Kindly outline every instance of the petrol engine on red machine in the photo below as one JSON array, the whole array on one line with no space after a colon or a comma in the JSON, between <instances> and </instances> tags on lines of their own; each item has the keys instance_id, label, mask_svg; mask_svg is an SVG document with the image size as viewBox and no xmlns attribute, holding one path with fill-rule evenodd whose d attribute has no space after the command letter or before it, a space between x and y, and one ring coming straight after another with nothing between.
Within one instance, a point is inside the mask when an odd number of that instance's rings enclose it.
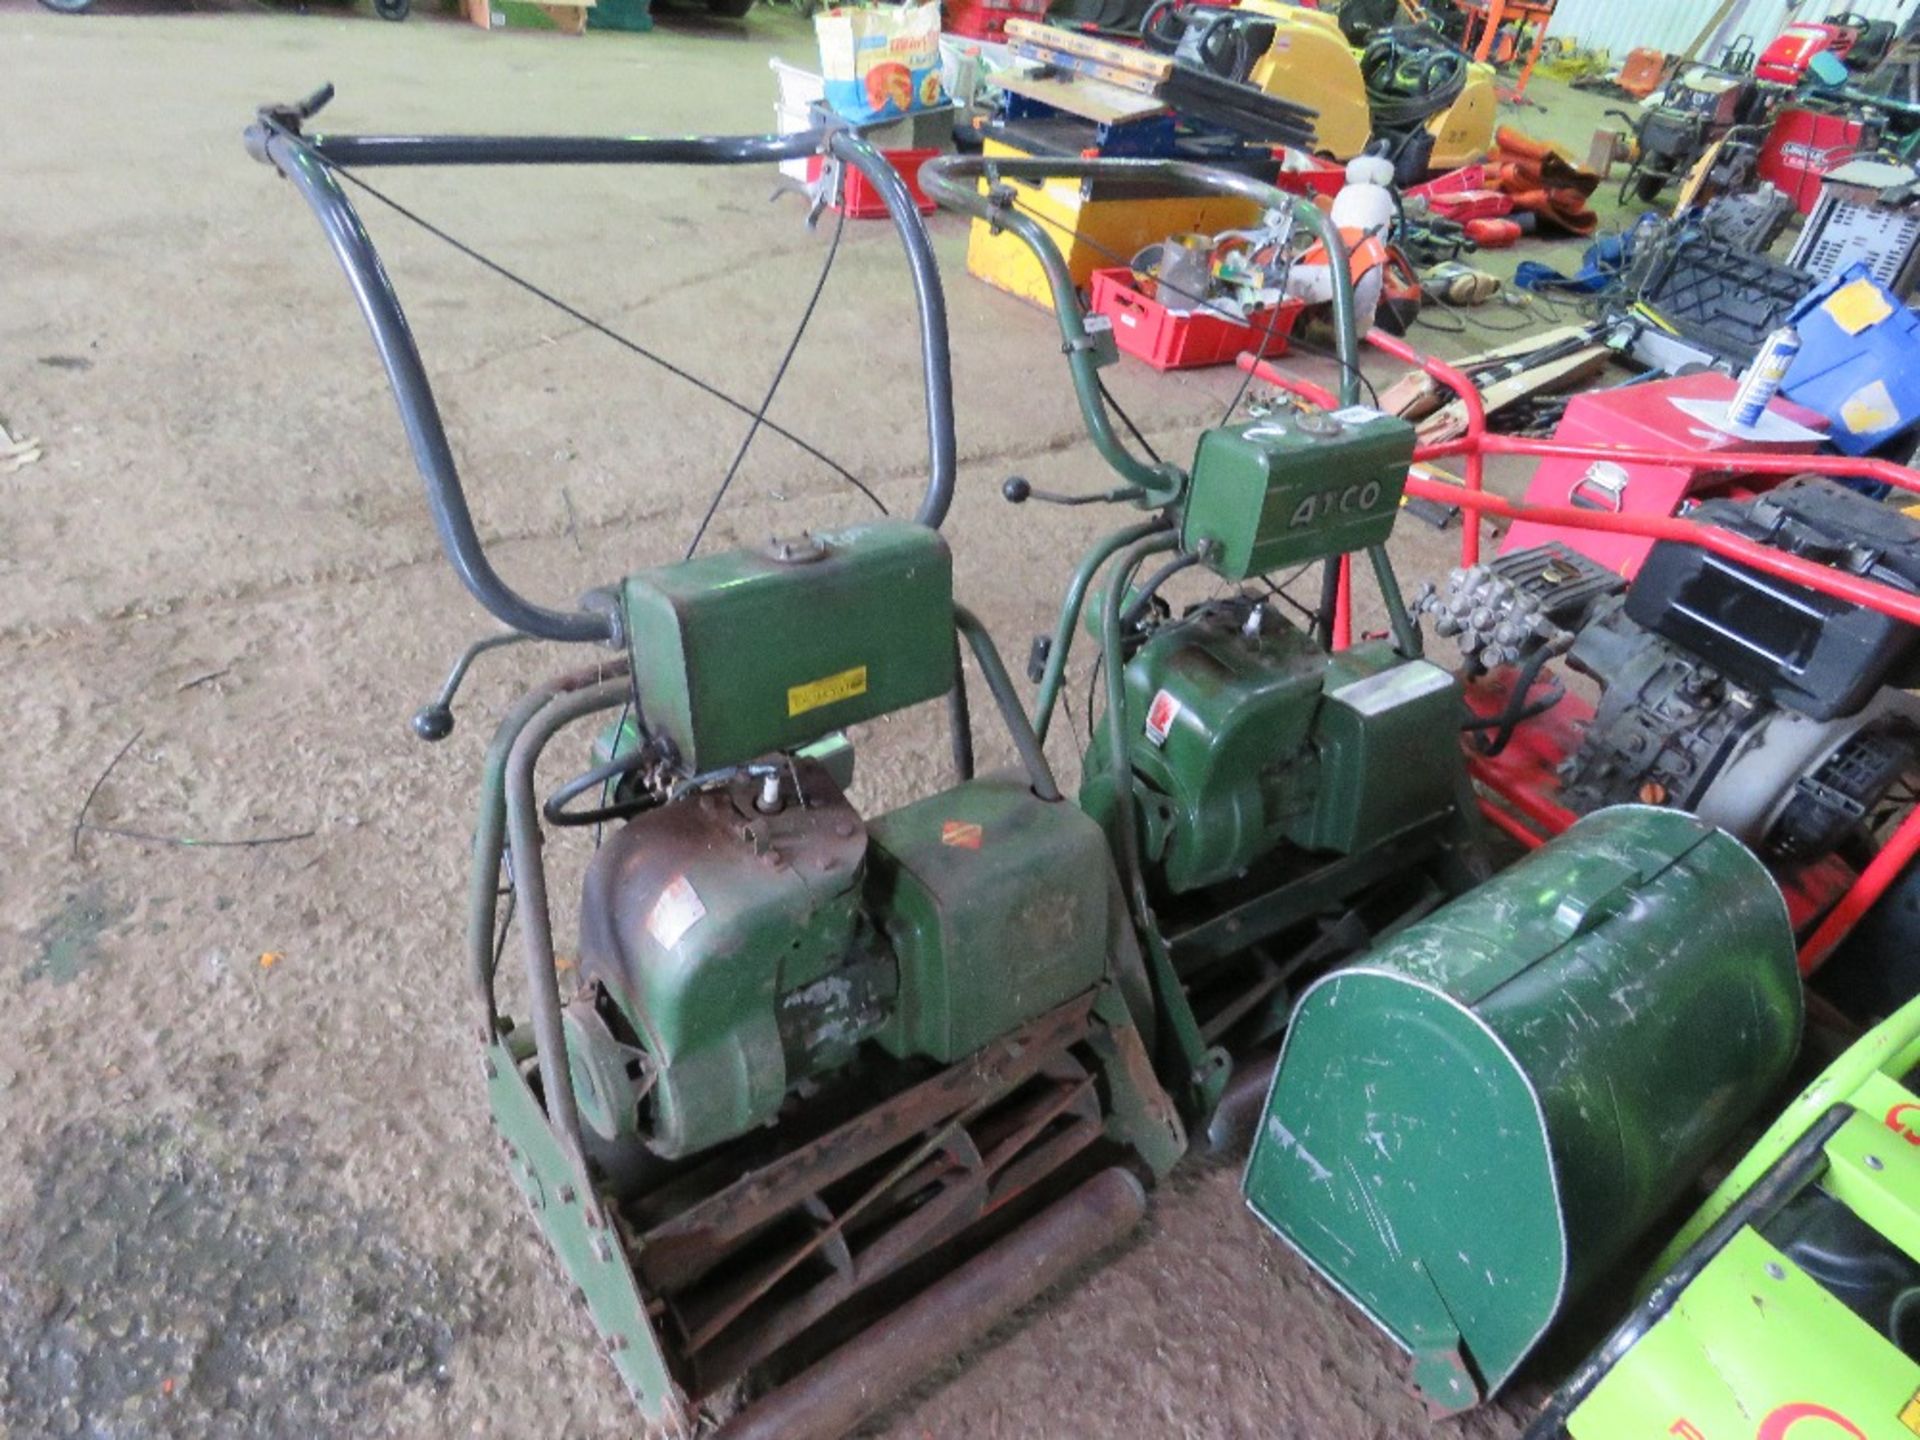
<instances>
[{"instance_id":1,"label":"petrol engine on red machine","mask_svg":"<svg viewBox=\"0 0 1920 1440\"><path fill-rule=\"evenodd\" d=\"M1599 696L1585 725L1562 726L1572 743L1556 767L1556 802L1577 814L1628 801L1698 812L1779 863L1814 861L1864 842L1873 817L1896 785L1920 762L1920 700L1906 690L1920 678L1915 628L1881 613L1786 582L1705 549L1669 542L1657 543L1632 584L1561 543L1550 542L1456 571L1420 603L1440 635L1458 643L1470 673L1488 678L1480 693L1503 697L1474 723L1481 752L1495 754L1567 695L1557 680L1535 691L1547 661L1563 655L1568 669L1598 687ZM1789 553L1920 594L1920 522L1832 481L1807 477L1754 499L1708 501L1690 517Z\"/></svg>"}]
</instances>

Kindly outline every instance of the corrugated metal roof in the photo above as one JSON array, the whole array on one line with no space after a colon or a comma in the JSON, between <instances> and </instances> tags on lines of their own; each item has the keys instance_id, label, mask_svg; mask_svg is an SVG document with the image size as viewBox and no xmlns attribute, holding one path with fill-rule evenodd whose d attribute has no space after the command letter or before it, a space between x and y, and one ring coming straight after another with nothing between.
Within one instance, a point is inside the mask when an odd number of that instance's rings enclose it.
<instances>
[{"instance_id":1,"label":"corrugated metal roof","mask_svg":"<svg viewBox=\"0 0 1920 1440\"><path fill-rule=\"evenodd\" d=\"M1583 45L1608 50L1617 61L1632 49L1645 46L1673 53L1684 52L1717 9L1717 0L1560 0L1548 34L1573 39ZM1752 34L1759 49L1764 47L1792 19L1818 20L1844 8L1877 19L1904 20L1919 0L1779 0L1743 0L1700 53L1700 59L1714 59L1724 41L1740 34Z\"/></svg>"}]
</instances>

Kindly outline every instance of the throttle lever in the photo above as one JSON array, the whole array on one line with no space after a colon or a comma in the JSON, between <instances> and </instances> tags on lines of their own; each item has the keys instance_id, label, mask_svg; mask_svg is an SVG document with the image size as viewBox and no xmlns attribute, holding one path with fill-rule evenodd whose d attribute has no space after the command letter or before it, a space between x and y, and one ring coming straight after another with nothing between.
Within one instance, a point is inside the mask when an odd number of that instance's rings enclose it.
<instances>
[{"instance_id":1,"label":"throttle lever","mask_svg":"<svg viewBox=\"0 0 1920 1440\"><path fill-rule=\"evenodd\" d=\"M435 698L420 708L411 719L411 727L417 738L428 742L436 742L447 737L454 728L452 703L472 664L482 653L508 645L538 638L518 631L504 631L482 637L468 645L460 654Z\"/></svg>"}]
</instances>

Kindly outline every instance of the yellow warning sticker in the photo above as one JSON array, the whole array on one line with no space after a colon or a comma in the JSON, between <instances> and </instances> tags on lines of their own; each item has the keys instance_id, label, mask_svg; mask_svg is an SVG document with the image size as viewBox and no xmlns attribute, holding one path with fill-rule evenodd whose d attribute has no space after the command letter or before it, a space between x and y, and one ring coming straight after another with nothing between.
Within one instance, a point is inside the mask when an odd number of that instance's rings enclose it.
<instances>
[{"instance_id":1,"label":"yellow warning sticker","mask_svg":"<svg viewBox=\"0 0 1920 1440\"><path fill-rule=\"evenodd\" d=\"M1901 1411L1898 1418L1905 1427L1920 1436L1920 1391L1916 1391L1915 1395L1910 1398Z\"/></svg>"},{"instance_id":2,"label":"yellow warning sticker","mask_svg":"<svg viewBox=\"0 0 1920 1440\"><path fill-rule=\"evenodd\" d=\"M787 692L789 718L864 694L868 691L868 667L862 665L807 683L790 687Z\"/></svg>"},{"instance_id":3,"label":"yellow warning sticker","mask_svg":"<svg viewBox=\"0 0 1920 1440\"><path fill-rule=\"evenodd\" d=\"M1849 335L1856 335L1891 315L1893 310L1883 291L1869 279L1860 279L1843 286L1827 299L1822 307L1837 326Z\"/></svg>"}]
</instances>

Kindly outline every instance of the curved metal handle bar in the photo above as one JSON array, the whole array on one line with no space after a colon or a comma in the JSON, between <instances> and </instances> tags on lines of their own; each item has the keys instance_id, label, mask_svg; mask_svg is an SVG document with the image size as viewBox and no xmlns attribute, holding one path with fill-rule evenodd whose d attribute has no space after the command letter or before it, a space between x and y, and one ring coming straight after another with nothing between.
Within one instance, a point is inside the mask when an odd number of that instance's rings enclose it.
<instances>
[{"instance_id":1,"label":"curved metal handle bar","mask_svg":"<svg viewBox=\"0 0 1920 1440\"><path fill-rule=\"evenodd\" d=\"M416 464L425 483L430 512L443 549L463 584L481 605L511 628L549 640L610 642L618 636L611 614L553 609L528 600L505 582L486 556L471 515L448 439L411 331L372 242L354 208L326 163L301 140L283 131L259 126L258 154L294 183L316 216L352 288L385 369Z\"/></svg>"},{"instance_id":2,"label":"curved metal handle bar","mask_svg":"<svg viewBox=\"0 0 1920 1440\"><path fill-rule=\"evenodd\" d=\"M836 130L829 135L829 152L856 168L885 201L906 255L913 282L921 343L929 453L929 479L916 520L937 530L952 502L957 467L956 440L949 334L942 282L930 238L916 202L904 179L878 149L850 131Z\"/></svg>"},{"instance_id":3,"label":"curved metal handle bar","mask_svg":"<svg viewBox=\"0 0 1920 1440\"><path fill-rule=\"evenodd\" d=\"M907 254L915 290L921 336L929 442L929 482L916 520L937 528L951 504L956 467L951 374L943 290L925 226L906 184L877 149L847 130L813 131L791 136L661 138L575 137L345 136L306 138L264 119L245 132L248 151L293 181L317 218L354 292L389 379L443 549L467 590L502 623L527 634L556 641L619 642L619 616L610 610L548 608L525 598L503 580L484 553L424 366L396 294L360 217L331 169L331 165L660 164L758 164L828 151L861 172L884 199Z\"/></svg>"},{"instance_id":4,"label":"curved metal handle bar","mask_svg":"<svg viewBox=\"0 0 1920 1440\"><path fill-rule=\"evenodd\" d=\"M918 177L922 190L940 204L1013 232L1029 246L1047 277L1085 422L1103 457L1130 483L1141 487L1159 504L1175 497L1181 479L1172 466L1149 467L1129 453L1114 430L1102 396L1076 288L1056 242L1034 218L978 189L980 178L1153 180L1174 183L1184 189L1250 200L1266 209L1288 211L1311 228L1328 252L1333 284L1332 301L1343 405L1358 403L1360 341L1356 329L1352 283L1345 244L1327 216L1310 202L1249 177L1192 162L1148 159L1061 159L941 155L925 163Z\"/></svg>"}]
</instances>

